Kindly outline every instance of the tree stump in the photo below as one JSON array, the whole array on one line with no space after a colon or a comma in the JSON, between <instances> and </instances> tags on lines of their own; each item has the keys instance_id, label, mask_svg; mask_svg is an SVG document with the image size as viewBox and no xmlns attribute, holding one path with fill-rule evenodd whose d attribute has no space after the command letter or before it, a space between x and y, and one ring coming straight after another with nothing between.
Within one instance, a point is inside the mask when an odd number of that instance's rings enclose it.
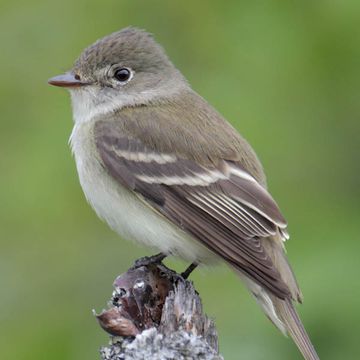
<instances>
[{"instance_id":1,"label":"tree stump","mask_svg":"<svg viewBox=\"0 0 360 360\"><path fill-rule=\"evenodd\" d=\"M109 345L100 348L101 360L192 360L224 360L218 351L218 341L217 332L213 321L208 318L203 312L201 300L191 282L185 279L161 263L148 263L140 261L125 273L117 277L114 283L114 291L108 308L96 316L102 328L111 335Z\"/></svg>"}]
</instances>

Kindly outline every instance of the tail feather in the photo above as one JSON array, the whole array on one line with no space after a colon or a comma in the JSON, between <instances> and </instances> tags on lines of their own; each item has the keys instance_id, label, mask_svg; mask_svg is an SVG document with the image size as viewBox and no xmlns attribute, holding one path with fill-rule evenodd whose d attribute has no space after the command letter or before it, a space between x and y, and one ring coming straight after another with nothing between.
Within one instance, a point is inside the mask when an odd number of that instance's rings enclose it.
<instances>
[{"instance_id":1,"label":"tail feather","mask_svg":"<svg viewBox=\"0 0 360 360\"><path fill-rule=\"evenodd\" d=\"M245 283L267 316L280 331L285 335L289 334L302 354L305 360L320 360L308 336L291 300L282 300L271 294L253 281L238 271L235 272L237 273Z\"/></svg>"},{"instance_id":2,"label":"tail feather","mask_svg":"<svg viewBox=\"0 0 360 360\"><path fill-rule=\"evenodd\" d=\"M319 356L317 354L297 313L290 299L286 300L274 299L273 302L277 313L279 317L285 326L287 331L294 341L305 359L308 360L319 360Z\"/></svg>"},{"instance_id":3,"label":"tail feather","mask_svg":"<svg viewBox=\"0 0 360 360\"><path fill-rule=\"evenodd\" d=\"M272 260L274 265L279 271L283 280L288 287L293 299L282 300L274 295L254 281L235 269L236 272L245 283L267 316L273 323L276 327L286 335L289 334L302 354L305 360L320 360L294 307L292 301L302 302L302 295L295 277L290 265L285 255L283 244L280 238L263 238L262 245Z\"/></svg>"}]
</instances>

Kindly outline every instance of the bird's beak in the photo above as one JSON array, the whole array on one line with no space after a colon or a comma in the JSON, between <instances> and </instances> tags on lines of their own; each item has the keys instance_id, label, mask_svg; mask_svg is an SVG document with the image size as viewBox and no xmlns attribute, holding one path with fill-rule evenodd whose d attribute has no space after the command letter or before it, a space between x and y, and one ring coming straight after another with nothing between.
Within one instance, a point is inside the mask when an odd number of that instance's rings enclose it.
<instances>
[{"instance_id":1,"label":"bird's beak","mask_svg":"<svg viewBox=\"0 0 360 360\"><path fill-rule=\"evenodd\" d=\"M67 73L60 75L50 78L48 81L49 84L55 86L69 88L77 87L86 85L88 84L87 82L81 81L79 77L71 73Z\"/></svg>"}]
</instances>

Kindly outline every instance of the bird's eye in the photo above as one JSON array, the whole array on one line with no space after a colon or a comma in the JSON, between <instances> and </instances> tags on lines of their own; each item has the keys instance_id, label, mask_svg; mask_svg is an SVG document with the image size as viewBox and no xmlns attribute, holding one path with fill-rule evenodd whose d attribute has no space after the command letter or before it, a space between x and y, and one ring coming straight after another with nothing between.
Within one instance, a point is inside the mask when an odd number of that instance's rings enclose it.
<instances>
[{"instance_id":1,"label":"bird's eye","mask_svg":"<svg viewBox=\"0 0 360 360\"><path fill-rule=\"evenodd\" d=\"M131 77L131 75L132 75L130 70L126 68L121 68L117 70L116 70L114 74L115 79L119 81L120 82L124 83L128 81Z\"/></svg>"}]
</instances>

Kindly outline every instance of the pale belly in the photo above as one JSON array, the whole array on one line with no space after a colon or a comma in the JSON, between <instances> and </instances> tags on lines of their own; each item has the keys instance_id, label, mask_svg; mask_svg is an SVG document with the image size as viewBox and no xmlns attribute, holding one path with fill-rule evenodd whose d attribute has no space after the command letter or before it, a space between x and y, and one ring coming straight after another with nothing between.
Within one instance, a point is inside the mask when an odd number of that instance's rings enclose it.
<instances>
[{"instance_id":1,"label":"pale belly","mask_svg":"<svg viewBox=\"0 0 360 360\"><path fill-rule=\"evenodd\" d=\"M215 261L215 256L196 240L156 212L137 196L116 182L102 167L96 155L92 134L92 122L75 126L71 137L71 141L81 185L87 199L100 218L106 221L112 229L125 239L132 240L163 252L181 257L185 260L192 262L196 261L206 263L211 263Z\"/></svg>"}]
</instances>

